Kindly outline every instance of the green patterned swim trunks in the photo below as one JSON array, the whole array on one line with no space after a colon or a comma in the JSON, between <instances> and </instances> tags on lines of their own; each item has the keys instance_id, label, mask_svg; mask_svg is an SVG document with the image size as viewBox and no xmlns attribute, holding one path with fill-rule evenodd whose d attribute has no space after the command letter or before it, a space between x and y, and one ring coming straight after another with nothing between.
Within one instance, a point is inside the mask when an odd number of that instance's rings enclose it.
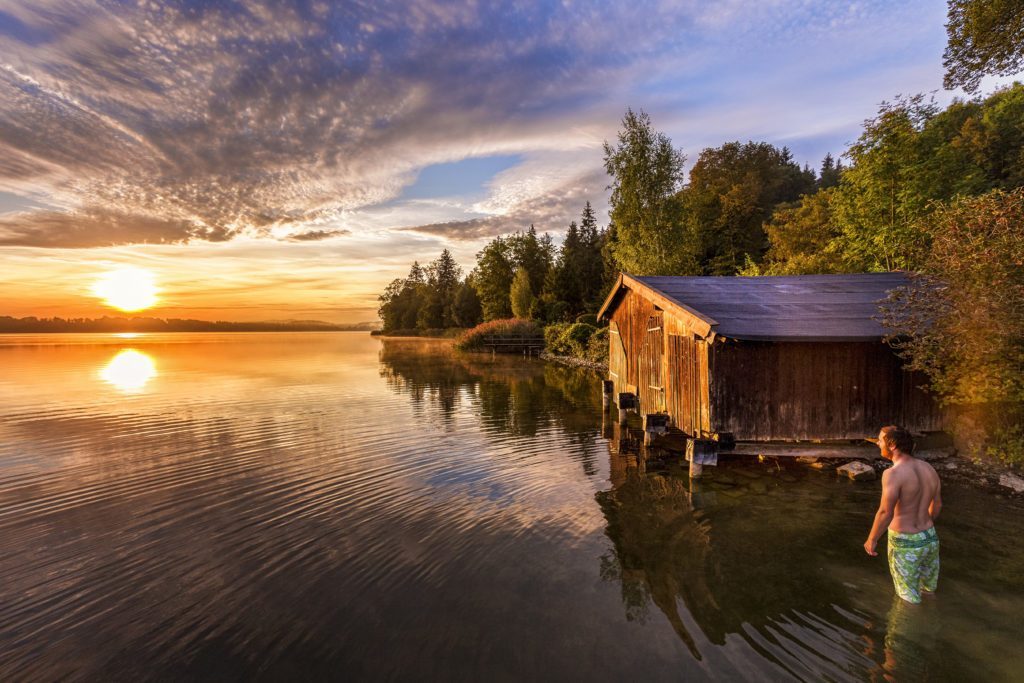
<instances>
[{"instance_id":1,"label":"green patterned swim trunks","mask_svg":"<svg viewBox=\"0 0 1024 683\"><path fill-rule=\"evenodd\" d=\"M921 602L921 590L932 592L936 591L939 573L939 541L934 527L915 533L904 533L888 530L888 560L896 592L899 597L911 603L917 604Z\"/></svg>"}]
</instances>

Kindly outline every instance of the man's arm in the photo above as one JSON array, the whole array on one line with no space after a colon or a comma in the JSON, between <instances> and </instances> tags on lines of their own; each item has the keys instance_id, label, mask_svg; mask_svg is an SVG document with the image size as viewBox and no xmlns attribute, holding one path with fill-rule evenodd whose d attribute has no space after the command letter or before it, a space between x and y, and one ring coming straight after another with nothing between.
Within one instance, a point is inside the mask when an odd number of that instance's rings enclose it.
<instances>
[{"instance_id":1,"label":"man's arm","mask_svg":"<svg viewBox=\"0 0 1024 683\"><path fill-rule=\"evenodd\" d=\"M929 507L929 513L933 521L938 517L942 509L941 492L941 483L936 476L936 487L934 495Z\"/></svg>"},{"instance_id":2,"label":"man's arm","mask_svg":"<svg viewBox=\"0 0 1024 683\"><path fill-rule=\"evenodd\" d=\"M886 530L894 517L895 509L899 496L899 487L893 480L891 469L882 474L882 490L880 506L876 513L871 531L867 540L864 544L864 548L868 555L877 556L876 546L879 539Z\"/></svg>"}]
</instances>

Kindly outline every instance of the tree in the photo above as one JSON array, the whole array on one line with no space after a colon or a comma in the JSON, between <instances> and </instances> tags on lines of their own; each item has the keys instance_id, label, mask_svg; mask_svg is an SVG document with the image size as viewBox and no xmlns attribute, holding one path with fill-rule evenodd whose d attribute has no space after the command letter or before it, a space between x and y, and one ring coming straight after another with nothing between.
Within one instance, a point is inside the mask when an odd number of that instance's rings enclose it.
<instances>
[{"instance_id":1,"label":"tree","mask_svg":"<svg viewBox=\"0 0 1024 683\"><path fill-rule=\"evenodd\" d=\"M934 392L950 403L983 403L1012 402L1019 408L1024 399L1024 279L1024 187L1008 193L997 190L978 197L964 197L938 209L927 221L934 236L923 273L914 279L909 287L894 292L886 308L885 322L893 332L891 341L909 362L909 367L929 374Z\"/></svg>"},{"instance_id":2,"label":"tree","mask_svg":"<svg viewBox=\"0 0 1024 683\"><path fill-rule=\"evenodd\" d=\"M401 314L398 304L405 282L402 278L396 278L387 286L383 294L378 297L380 304L378 308L378 315L382 322L382 328L384 332L389 332L395 329L399 329L401 325Z\"/></svg>"},{"instance_id":3,"label":"tree","mask_svg":"<svg viewBox=\"0 0 1024 683\"><path fill-rule=\"evenodd\" d=\"M944 85L947 90L962 87L968 92L976 92L984 75L1010 75L1020 72L1024 66L1024 3L1020 0L948 0L947 29L948 42L944 55L943 65L946 69Z\"/></svg>"},{"instance_id":4,"label":"tree","mask_svg":"<svg viewBox=\"0 0 1024 683\"><path fill-rule=\"evenodd\" d=\"M571 222L560 250L558 260L546 285L545 289L552 294L551 300L565 302L569 310L574 313L582 309L584 299L583 284L583 243L577 223Z\"/></svg>"},{"instance_id":5,"label":"tree","mask_svg":"<svg viewBox=\"0 0 1024 683\"><path fill-rule=\"evenodd\" d=\"M802 196L801 201L779 205L765 226L769 247L762 264L751 264L740 274L747 275L789 275L842 272L845 264L831 251L831 245L837 234L830 204L833 194L832 190L823 190L814 194Z\"/></svg>"},{"instance_id":6,"label":"tree","mask_svg":"<svg viewBox=\"0 0 1024 683\"><path fill-rule=\"evenodd\" d=\"M524 269L528 275L532 293L536 296L542 292L547 275L553 264L555 251L550 235L546 234L541 237L537 237L536 228L532 224L527 231L515 233L507 238L511 252L514 265L518 268Z\"/></svg>"},{"instance_id":7,"label":"tree","mask_svg":"<svg viewBox=\"0 0 1024 683\"><path fill-rule=\"evenodd\" d=\"M927 233L922 233L919 218L926 213L930 198L920 170L928 156L922 147L920 133L937 112L935 104L919 95L883 104L877 117L865 122L864 131L846 154L853 163L844 173L832 204L839 229L839 249L851 270L872 271L916 268L927 245Z\"/></svg>"},{"instance_id":8,"label":"tree","mask_svg":"<svg viewBox=\"0 0 1024 683\"><path fill-rule=\"evenodd\" d=\"M588 200L582 212L579 230L579 237L582 248L580 263L581 297L584 310L597 310L605 295L603 249L605 243L604 236L598 229L595 213Z\"/></svg>"},{"instance_id":9,"label":"tree","mask_svg":"<svg viewBox=\"0 0 1024 683\"><path fill-rule=\"evenodd\" d=\"M517 318L528 319L535 299L531 287L529 275L525 268L520 267L516 272L510 290L510 300L513 315Z\"/></svg>"},{"instance_id":10,"label":"tree","mask_svg":"<svg viewBox=\"0 0 1024 683\"><path fill-rule=\"evenodd\" d=\"M426 285L423 289L422 302L417 319L417 326L422 329L447 328L455 325L452 309L461 273L461 270L448 250L444 249L439 257L429 265L426 271Z\"/></svg>"},{"instance_id":11,"label":"tree","mask_svg":"<svg viewBox=\"0 0 1024 683\"><path fill-rule=\"evenodd\" d=\"M382 321L383 330L387 332L400 329L411 329L416 327L420 312L424 302L425 275L418 262L414 262L407 277L393 280L379 298L380 304L378 313Z\"/></svg>"},{"instance_id":12,"label":"tree","mask_svg":"<svg viewBox=\"0 0 1024 683\"><path fill-rule=\"evenodd\" d=\"M841 175L843 169L841 160L835 160L831 154L827 153L822 162L817 185L818 189L826 189L838 185Z\"/></svg>"},{"instance_id":13,"label":"tree","mask_svg":"<svg viewBox=\"0 0 1024 683\"><path fill-rule=\"evenodd\" d=\"M485 246L477 255L477 265L472 280L480 299L485 320L508 318L512 314L510 298L510 292L514 271L513 253L509 241L501 237L496 237Z\"/></svg>"},{"instance_id":14,"label":"tree","mask_svg":"<svg viewBox=\"0 0 1024 683\"><path fill-rule=\"evenodd\" d=\"M617 233L612 252L620 269L639 275L670 275L691 273L695 268L694 261L685 250L677 194L682 185L685 156L672 146L671 140L664 134L653 130L649 116L642 111L636 113L627 108L616 146L604 142L604 161L606 170L611 177L611 219L616 225Z\"/></svg>"},{"instance_id":15,"label":"tree","mask_svg":"<svg viewBox=\"0 0 1024 683\"><path fill-rule=\"evenodd\" d=\"M455 325L461 327L473 327L482 321L482 310L481 303L475 288L471 282L470 277L458 287L453 306L453 314Z\"/></svg>"},{"instance_id":16,"label":"tree","mask_svg":"<svg viewBox=\"0 0 1024 683\"><path fill-rule=\"evenodd\" d=\"M779 149L767 143L731 142L718 147L703 150L690 173L689 184L682 194L690 244L697 247L702 273L714 275L734 275L747 260L759 261L767 246L763 224L777 204L796 200L803 194L814 191L815 181L813 171L801 169L787 148Z\"/></svg>"}]
</instances>

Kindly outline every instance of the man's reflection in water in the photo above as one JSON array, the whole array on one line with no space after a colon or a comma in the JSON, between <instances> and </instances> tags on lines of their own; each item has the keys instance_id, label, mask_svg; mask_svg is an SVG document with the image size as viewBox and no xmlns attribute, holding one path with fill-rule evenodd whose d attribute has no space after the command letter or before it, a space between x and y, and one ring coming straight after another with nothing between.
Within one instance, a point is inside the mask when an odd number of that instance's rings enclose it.
<instances>
[{"instance_id":1,"label":"man's reflection in water","mask_svg":"<svg viewBox=\"0 0 1024 683\"><path fill-rule=\"evenodd\" d=\"M917 606L895 596L888 615L886 635L884 639L884 649L883 680L904 682L902 681L928 680L934 677L929 669L929 662L934 662L933 652L941 626L940 614L934 598L929 598Z\"/></svg>"}]
</instances>

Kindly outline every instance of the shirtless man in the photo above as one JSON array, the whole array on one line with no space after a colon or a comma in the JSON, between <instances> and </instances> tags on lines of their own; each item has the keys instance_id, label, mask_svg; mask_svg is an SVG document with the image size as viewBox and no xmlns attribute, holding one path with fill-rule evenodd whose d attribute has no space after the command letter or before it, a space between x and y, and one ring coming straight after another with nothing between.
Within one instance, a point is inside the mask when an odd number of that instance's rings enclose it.
<instances>
[{"instance_id":1,"label":"shirtless man","mask_svg":"<svg viewBox=\"0 0 1024 683\"><path fill-rule=\"evenodd\" d=\"M886 426L879 432L878 443L882 457L892 461L894 465L883 473L881 502L864 548L868 555L877 556L876 545L884 530L888 527L888 560L897 595L913 604L921 603L921 594L931 594L936 590L939 571L939 543L933 524L941 509L940 482L937 473L928 463L913 457L914 442L909 432L897 426Z\"/></svg>"}]
</instances>

